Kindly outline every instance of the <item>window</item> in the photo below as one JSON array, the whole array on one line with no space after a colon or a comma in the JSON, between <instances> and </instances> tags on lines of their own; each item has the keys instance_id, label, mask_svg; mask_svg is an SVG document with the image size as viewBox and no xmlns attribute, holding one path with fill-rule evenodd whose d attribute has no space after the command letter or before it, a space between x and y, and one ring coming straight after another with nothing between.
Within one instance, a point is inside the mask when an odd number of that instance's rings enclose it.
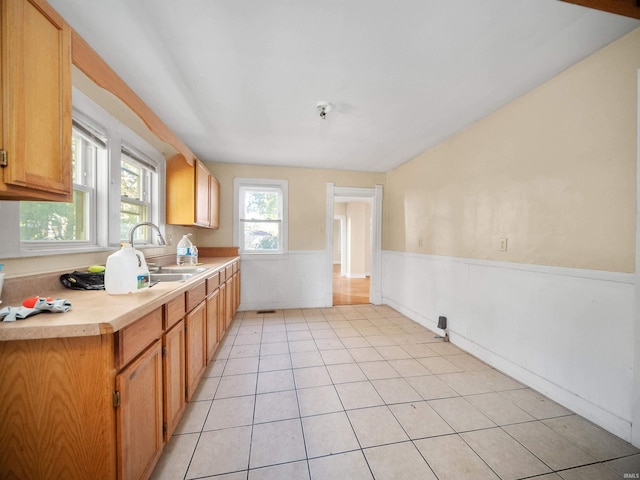
<instances>
[{"instance_id":1,"label":"window","mask_svg":"<svg viewBox=\"0 0 640 480\"><path fill-rule=\"evenodd\" d=\"M284 254L287 250L287 223L288 209L287 205L288 191L288 184L286 180L240 179L234 179L235 198L234 209L235 213L234 218L234 244L239 245L241 254Z\"/></svg>"},{"instance_id":2,"label":"window","mask_svg":"<svg viewBox=\"0 0 640 480\"><path fill-rule=\"evenodd\" d=\"M74 119L72 131L72 165L73 201L68 203L60 202L50 202L24 201L20 203L20 240L35 245L39 242L76 242L95 243L95 223L92 223L96 206L96 177L99 163L104 164L107 160L107 151L104 134L93 129Z\"/></svg>"},{"instance_id":3,"label":"window","mask_svg":"<svg viewBox=\"0 0 640 480\"><path fill-rule=\"evenodd\" d=\"M120 168L121 191L120 208L120 239L128 241L130 229L139 222L151 221L152 215L153 182L152 181L156 168L139 153L135 153L129 148L123 147ZM144 243L151 243L151 230L147 226L136 230L134 240L138 240Z\"/></svg>"},{"instance_id":4,"label":"window","mask_svg":"<svg viewBox=\"0 0 640 480\"><path fill-rule=\"evenodd\" d=\"M160 152L74 87L73 93L72 162L73 201L68 203L28 201L16 202L0 202L0 214L8 228L0 229L0 258L9 258L99 251L112 249L128 238L131 227L142 221L152 222L164 230L165 159ZM147 228L136 229L136 246L153 246L156 237Z\"/></svg>"}]
</instances>

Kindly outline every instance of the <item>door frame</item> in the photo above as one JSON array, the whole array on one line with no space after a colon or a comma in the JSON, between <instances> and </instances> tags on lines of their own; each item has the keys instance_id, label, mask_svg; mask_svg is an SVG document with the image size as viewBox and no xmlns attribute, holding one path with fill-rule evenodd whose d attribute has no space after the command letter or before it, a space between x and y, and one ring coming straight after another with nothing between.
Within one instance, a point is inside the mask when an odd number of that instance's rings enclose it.
<instances>
[{"instance_id":1,"label":"door frame","mask_svg":"<svg viewBox=\"0 0 640 480\"><path fill-rule=\"evenodd\" d=\"M633 376L634 374L631 396L631 423L632 427L631 436L631 442L635 447L640 447L640 68L637 71L637 90L638 94L637 101L637 129L636 140L637 146L636 153L637 157L636 162L636 236L635 255L636 259L635 272L635 298L634 329Z\"/></svg>"},{"instance_id":2,"label":"door frame","mask_svg":"<svg viewBox=\"0 0 640 480\"><path fill-rule=\"evenodd\" d=\"M334 211L334 200L336 196L342 196L368 198L372 199L371 212L371 272L369 301L373 304L378 305L382 303L381 278L382 224L382 185L377 185L373 188L349 187L336 187L333 182L327 182L326 215L325 281L326 285L325 302L326 307L333 307L333 233Z\"/></svg>"}]
</instances>

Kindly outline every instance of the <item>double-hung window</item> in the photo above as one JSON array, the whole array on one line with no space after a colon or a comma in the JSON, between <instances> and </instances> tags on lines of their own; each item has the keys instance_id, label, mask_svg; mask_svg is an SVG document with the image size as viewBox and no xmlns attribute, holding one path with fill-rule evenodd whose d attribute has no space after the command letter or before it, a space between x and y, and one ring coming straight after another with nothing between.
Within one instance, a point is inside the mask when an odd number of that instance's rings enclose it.
<instances>
[{"instance_id":1,"label":"double-hung window","mask_svg":"<svg viewBox=\"0 0 640 480\"><path fill-rule=\"evenodd\" d=\"M123 146L121 154L120 174L121 186L120 219L121 239L126 241L132 227L141 222L152 221L153 179L157 168L141 154ZM151 243L151 230L147 227L136 229L134 240L138 240L144 243Z\"/></svg>"},{"instance_id":2,"label":"double-hung window","mask_svg":"<svg viewBox=\"0 0 640 480\"><path fill-rule=\"evenodd\" d=\"M107 162L107 147L105 134L74 119L72 131L72 166L73 198L72 202L56 202L24 201L20 203L20 239L23 244L35 247L53 242L73 244L96 244L96 232L95 213L97 201L97 170Z\"/></svg>"},{"instance_id":3,"label":"double-hung window","mask_svg":"<svg viewBox=\"0 0 640 480\"><path fill-rule=\"evenodd\" d=\"M284 180L256 179L249 179L235 178L234 183L235 200L234 205L234 244L238 245L242 254L282 254L287 252L288 181Z\"/></svg>"},{"instance_id":4,"label":"double-hung window","mask_svg":"<svg viewBox=\"0 0 640 480\"><path fill-rule=\"evenodd\" d=\"M165 159L159 151L74 87L73 91L72 164L73 197L71 202L48 202L36 201L0 202L0 215L8 227L0 230L0 258L8 258L75 253L106 250L116 247L123 241L129 241L129 233L135 224L146 221L154 223L164 230ZM149 228L140 228L136 232L136 245L153 246L155 238Z\"/></svg>"}]
</instances>

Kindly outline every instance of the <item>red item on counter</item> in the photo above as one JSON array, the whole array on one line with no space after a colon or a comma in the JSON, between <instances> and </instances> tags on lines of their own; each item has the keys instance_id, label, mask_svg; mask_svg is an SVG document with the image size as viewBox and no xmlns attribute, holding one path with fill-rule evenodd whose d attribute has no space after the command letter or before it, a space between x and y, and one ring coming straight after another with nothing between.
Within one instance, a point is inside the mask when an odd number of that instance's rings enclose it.
<instances>
[{"instance_id":1,"label":"red item on counter","mask_svg":"<svg viewBox=\"0 0 640 480\"><path fill-rule=\"evenodd\" d=\"M27 308L34 308L35 305L38 301L40 297L36 296L35 297L31 297L26 299L22 302L22 305ZM53 298L49 297L45 299L48 303L49 302L53 301Z\"/></svg>"}]
</instances>

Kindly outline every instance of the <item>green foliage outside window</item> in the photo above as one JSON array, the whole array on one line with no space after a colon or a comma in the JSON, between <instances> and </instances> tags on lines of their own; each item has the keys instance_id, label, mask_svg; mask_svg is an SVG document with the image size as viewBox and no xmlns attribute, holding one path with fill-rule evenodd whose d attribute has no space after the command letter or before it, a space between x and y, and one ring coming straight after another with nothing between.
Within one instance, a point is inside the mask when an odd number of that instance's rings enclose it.
<instances>
[{"instance_id":1,"label":"green foliage outside window","mask_svg":"<svg viewBox=\"0 0 640 480\"><path fill-rule=\"evenodd\" d=\"M281 208L280 195L279 191L259 190L246 189L244 193L244 246L245 250L254 251L278 251L280 247Z\"/></svg>"},{"instance_id":2,"label":"green foliage outside window","mask_svg":"<svg viewBox=\"0 0 640 480\"><path fill-rule=\"evenodd\" d=\"M67 241L86 240L88 233L85 226L85 209L87 205L86 193L81 190L74 189L72 202L54 202L24 201L20 203L20 241ZM82 161L80 152L83 147L84 140L74 135L72 139L72 173L74 185L83 179L80 171L82 167Z\"/></svg>"},{"instance_id":3,"label":"green foliage outside window","mask_svg":"<svg viewBox=\"0 0 640 480\"><path fill-rule=\"evenodd\" d=\"M278 220L280 216L279 213L278 192L251 191L247 191L245 197L245 218L259 220Z\"/></svg>"}]
</instances>

